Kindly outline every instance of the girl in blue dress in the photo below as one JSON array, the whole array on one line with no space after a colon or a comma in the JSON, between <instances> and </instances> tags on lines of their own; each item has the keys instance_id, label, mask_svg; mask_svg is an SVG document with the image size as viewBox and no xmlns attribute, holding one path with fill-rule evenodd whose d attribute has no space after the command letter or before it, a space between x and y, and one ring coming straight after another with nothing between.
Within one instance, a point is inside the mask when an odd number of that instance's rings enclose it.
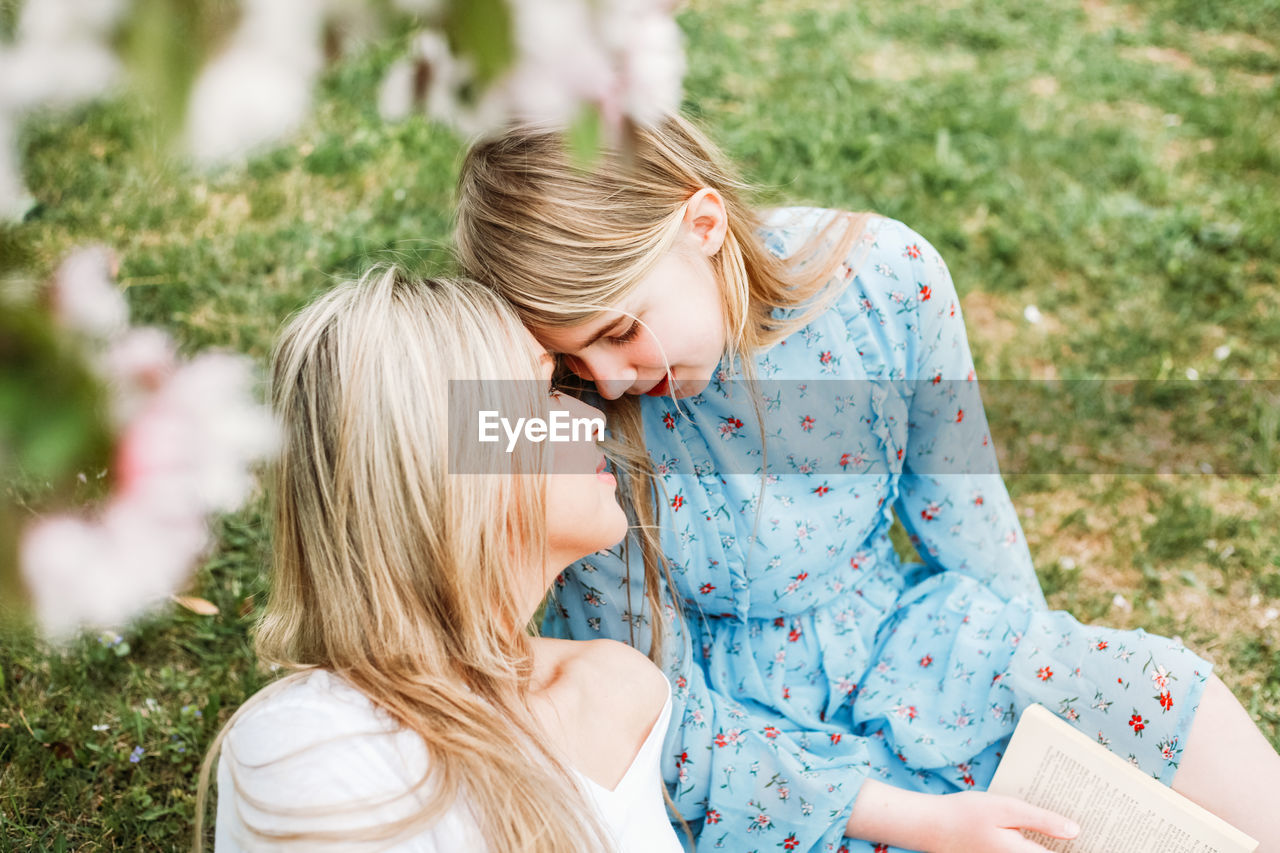
<instances>
[{"instance_id":1,"label":"girl in blue dress","mask_svg":"<svg viewBox=\"0 0 1280 853\"><path fill-rule=\"evenodd\" d=\"M1266 804L1280 786L1280 759L1204 660L1173 639L1089 626L1045 605L1014 508L994 462L955 290L943 260L924 238L895 220L808 208L756 213L713 146L687 121L674 116L583 170L552 131L519 129L471 148L460 181L457 244L466 272L500 290L543 344L608 402L633 530L625 544L576 563L562 575L543 630L562 637L622 639L651 654L672 681L676 705L662 768L673 800L703 849L829 851L1042 851L1020 828L1070 838L1077 829L1058 815L985 791L1022 708L1040 702L1145 771L1280 851L1280 817ZM911 535L924 563L902 563L888 537L895 513Z\"/></svg>"}]
</instances>

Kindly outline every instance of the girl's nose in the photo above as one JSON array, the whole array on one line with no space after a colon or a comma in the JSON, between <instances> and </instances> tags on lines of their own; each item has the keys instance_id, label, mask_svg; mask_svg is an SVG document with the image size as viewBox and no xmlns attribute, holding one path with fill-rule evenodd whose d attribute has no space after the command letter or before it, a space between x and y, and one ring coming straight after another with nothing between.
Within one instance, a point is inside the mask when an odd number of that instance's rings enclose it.
<instances>
[{"instance_id":1,"label":"girl's nose","mask_svg":"<svg viewBox=\"0 0 1280 853\"><path fill-rule=\"evenodd\" d=\"M598 392L607 399L617 399L633 385L637 376L635 369L620 359L611 358L601 352L568 357L565 362L575 374L594 383Z\"/></svg>"}]
</instances>

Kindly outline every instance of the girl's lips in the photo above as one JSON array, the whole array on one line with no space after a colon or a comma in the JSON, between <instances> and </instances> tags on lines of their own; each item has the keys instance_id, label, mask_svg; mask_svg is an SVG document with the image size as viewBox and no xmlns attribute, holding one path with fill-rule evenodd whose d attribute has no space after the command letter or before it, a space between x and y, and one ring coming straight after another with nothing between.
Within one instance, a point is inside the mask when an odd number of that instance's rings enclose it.
<instances>
[{"instance_id":1,"label":"girl's lips","mask_svg":"<svg viewBox=\"0 0 1280 853\"><path fill-rule=\"evenodd\" d=\"M669 384L669 374L664 376L659 382L645 393L648 396L656 397L661 396L666 396L669 392L668 388Z\"/></svg>"}]
</instances>

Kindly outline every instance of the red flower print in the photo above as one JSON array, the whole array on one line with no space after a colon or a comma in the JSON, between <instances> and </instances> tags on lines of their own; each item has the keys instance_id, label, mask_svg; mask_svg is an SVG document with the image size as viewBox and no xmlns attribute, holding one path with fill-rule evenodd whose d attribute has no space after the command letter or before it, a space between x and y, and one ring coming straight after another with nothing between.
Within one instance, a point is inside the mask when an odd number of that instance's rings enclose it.
<instances>
[{"instance_id":1,"label":"red flower print","mask_svg":"<svg viewBox=\"0 0 1280 853\"><path fill-rule=\"evenodd\" d=\"M716 746L722 748L726 746L729 741L723 732L718 732L713 739Z\"/></svg>"},{"instance_id":2,"label":"red flower print","mask_svg":"<svg viewBox=\"0 0 1280 853\"><path fill-rule=\"evenodd\" d=\"M802 418L800 425L803 431L811 431L815 424L815 420L811 415L807 415Z\"/></svg>"},{"instance_id":3,"label":"red flower print","mask_svg":"<svg viewBox=\"0 0 1280 853\"><path fill-rule=\"evenodd\" d=\"M931 521L935 520L942 510L939 504L935 502L931 502L925 509L921 511L921 518L926 521Z\"/></svg>"},{"instance_id":4,"label":"red flower print","mask_svg":"<svg viewBox=\"0 0 1280 853\"><path fill-rule=\"evenodd\" d=\"M831 351L824 351L820 353L819 358L820 363L825 364L831 363L833 357Z\"/></svg>"},{"instance_id":5,"label":"red flower print","mask_svg":"<svg viewBox=\"0 0 1280 853\"><path fill-rule=\"evenodd\" d=\"M798 641L802 634L801 630L798 628L793 628L788 635L788 640L793 643Z\"/></svg>"},{"instance_id":6,"label":"red flower print","mask_svg":"<svg viewBox=\"0 0 1280 853\"><path fill-rule=\"evenodd\" d=\"M1037 675L1040 680L1047 682L1052 678L1053 674L1052 669L1047 666L1041 668L1037 671Z\"/></svg>"},{"instance_id":7,"label":"red flower print","mask_svg":"<svg viewBox=\"0 0 1280 853\"><path fill-rule=\"evenodd\" d=\"M921 251L917 244L912 244L907 246L904 252L904 256L913 259L919 259L922 255Z\"/></svg>"},{"instance_id":8,"label":"red flower print","mask_svg":"<svg viewBox=\"0 0 1280 853\"><path fill-rule=\"evenodd\" d=\"M984 505L984 496L980 493L976 493L973 498L973 502L975 506L980 506Z\"/></svg>"},{"instance_id":9,"label":"red flower print","mask_svg":"<svg viewBox=\"0 0 1280 853\"><path fill-rule=\"evenodd\" d=\"M795 580L801 582L805 581L808 576L807 570L806 572L802 572L795 576Z\"/></svg>"},{"instance_id":10,"label":"red flower print","mask_svg":"<svg viewBox=\"0 0 1280 853\"><path fill-rule=\"evenodd\" d=\"M1135 735L1139 735L1146 726L1146 720L1144 720L1140 713L1135 712L1131 717L1128 724L1131 726Z\"/></svg>"},{"instance_id":11,"label":"red flower print","mask_svg":"<svg viewBox=\"0 0 1280 853\"><path fill-rule=\"evenodd\" d=\"M662 417L662 422L666 429L670 430L674 430L675 422L674 414L671 412L666 412Z\"/></svg>"},{"instance_id":12,"label":"red flower print","mask_svg":"<svg viewBox=\"0 0 1280 853\"><path fill-rule=\"evenodd\" d=\"M1173 699L1169 691L1164 691L1158 696L1159 703L1163 710L1166 711L1170 710L1173 706Z\"/></svg>"},{"instance_id":13,"label":"red flower print","mask_svg":"<svg viewBox=\"0 0 1280 853\"><path fill-rule=\"evenodd\" d=\"M795 834L793 833L786 838L782 843L783 848L788 851L796 849L800 843Z\"/></svg>"},{"instance_id":14,"label":"red flower print","mask_svg":"<svg viewBox=\"0 0 1280 853\"><path fill-rule=\"evenodd\" d=\"M957 414L955 420L956 423L959 423L963 421L964 414L963 409L958 409Z\"/></svg>"},{"instance_id":15,"label":"red flower print","mask_svg":"<svg viewBox=\"0 0 1280 853\"><path fill-rule=\"evenodd\" d=\"M940 383L942 379L942 375L941 371L936 373L931 381L931 384L936 385Z\"/></svg>"},{"instance_id":16,"label":"red flower print","mask_svg":"<svg viewBox=\"0 0 1280 853\"><path fill-rule=\"evenodd\" d=\"M760 813L753 821L756 826L762 828L766 828L770 826L772 822L771 818L766 813Z\"/></svg>"},{"instance_id":17,"label":"red flower print","mask_svg":"<svg viewBox=\"0 0 1280 853\"><path fill-rule=\"evenodd\" d=\"M710 809L706 811L704 818L704 822L708 824L715 824L719 822L721 818L720 813L716 810Z\"/></svg>"},{"instance_id":18,"label":"red flower print","mask_svg":"<svg viewBox=\"0 0 1280 853\"><path fill-rule=\"evenodd\" d=\"M931 299L932 293L931 289L927 284L921 283L920 286L919 293L921 301L927 301Z\"/></svg>"},{"instance_id":19,"label":"red flower print","mask_svg":"<svg viewBox=\"0 0 1280 853\"><path fill-rule=\"evenodd\" d=\"M933 659L931 655L927 654L919 660L919 665L923 668L927 668L933 663Z\"/></svg>"},{"instance_id":20,"label":"red flower print","mask_svg":"<svg viewBox=\"0 0 1280 853\"><path fill-rule=\"evenodd\" d=\"M839 459L839 464L841 468L847 468L850 463L851 459L851 454L847 452L842 453Z\"/></svg>"},{"instance_id":21,"label":"red flower print","mask_svg":"<svg viewBox=\"0 0 1280 853\"><path fill-rule=\"evenodd\" d=\"M837 849L837 853L850 853L849 848L843 844Z\"/></svg>"},{"instance_id":22,"label":"red flower print","mask_svg":"<svg viewBox=\"0 0 1280 853\"><path fill-rule=\"evenodd\" d=\"M830 741L832 745L839 744L842 738L842 734L838 732L830 733Z\"/></svg>"},{"instance_id":23,"label":"red flower print","mask_svg":"<svg viewBox=\"0 0 1280 853\"><path fill-rule=\"evenodd\" d=\"M896 456L899 461L902 460L904 453L904 449L898 449L896 452Z\"/></svg>"},{"instance_id":24,"label":"red flower print","mask_svg":"<svg viewBox=\"0 0 1280 853\"><path fill-rule=\"evenodd\" d=\"M783 686L782 691L782 698L786 700L790 700L790 690L789 686Z\"/></svg>"},{"instance_id":25,"label":"red flower print","mask_svg":"<svg viewBox=\"0 0 1280 853\"><path fill-rule=\"evenodd\" d=\"M780 733L779 729L773 726L765 726L762 733L769 739L776 739Z\"/></svg>"},{"instance_id":26,"label":"red flower print","mask_svg":"<svg viewBox=\"0 0 1280 853\"><path fill-rule=\"evenodd\" d=\"M678 511L684 505L685 501L683 495L677 494L671 501L672 510Z\"/></svg>"},{"instance_id":27,"label":"red flower print","mask_svg":"<svg viewBox=\"0 0 1280 853\"><path fill-rule=\"evenodd\" d=\"M717 588L709 582L705 582L699 589L700 593L704 595L709 594Z\"/></svg>"},{"instance_id":28,"label":"red flower print","mask_svg":"<svg viewBox=\"0 0 1280 853\"><path fill-rule=\"evenodd\" d=\"M777 617L774 621L774 627L784 627L785 623L784 617Z\"/></svg>"},{"instance_id":29,"label":"red flower print","mask_svg":"<svg viewBox=\"0 0 1280 853\"><path fill-rule=\"evenodd\" d=\"M685 751L675 757L676 766L679 767L683 766L688 760L688 755L687 751Z\"/></svg>"},{"instance_id":30,"label":"red flower print","mask_svg":"<svg viewBox=\"0 0 1280 853\"><path fill-rule=\"evenodd\" d=\"M877 843L874 848L874 853L888 853L889 847L886 843Z\"/></svg>"},{"instance_id":31,"label":"red flower print","mask_svg":"<svg viewBox=\"0 0 1280 853\"><path fill-rule=\"evenodd\" d=\"M687 679L682 675L677 677L676 682L677 688L684 689L687 685Z\"/></svg>"},{"instance_id":32,"label":"red flower print","mask_svg":"<svg viewBox=\"0 0 1280 853\"><path fill-rule=\"evenodd\" d=\"M949 308L949 317L954 317L956 312L956 306L954 302L951 302Z\"/></svg>"},{"instance_id":33,"label":"red flower print","mask_svg":"<svg viewBox=\"0 0 1280 853\"><path fill-rule=\"evenodd\" d=\"M1099 640L1096 645L1097 650L1105 650L1109 645L1106 640Z\"/></svg>"},{"instance_id":34,"label":"red flower print","mask_svg":"<svg viewBox=\"0 0 1280 853\"><path fill-rule=\"evenodd\" d=\"M813 493L821 497L826 495L830 490L829 486L825 483L817 487L812 490Z\"/></svg>"}]
</instances>

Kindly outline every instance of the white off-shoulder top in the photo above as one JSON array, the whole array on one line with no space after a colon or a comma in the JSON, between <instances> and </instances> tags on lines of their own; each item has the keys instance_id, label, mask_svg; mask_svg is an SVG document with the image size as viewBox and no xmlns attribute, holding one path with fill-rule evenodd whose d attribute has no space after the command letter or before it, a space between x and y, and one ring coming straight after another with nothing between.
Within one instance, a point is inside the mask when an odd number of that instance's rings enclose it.
<instances>
[{"instance_id":1,"label":"white off-shoulder top","mask_svg":"<svg viewBox=\"0 0 1280 853\"><path fill-rule=\"evenodd\" d=\"M457 803L430 826L405 837L360 840L359 836L414 813L428 792L411 790L429 766L426 746L416 734L404 729L343 679L319 669L268 695L237 721L224 740L218 768L218 799L215 838L215 853L286 851L393 851L397 853L438 853L486 850L475 817L464 801ZM577 772L582 788L595 805L619 853L674 853L683 849L670 824L662 794L659 760L672 706L669 688L666 703L624 776L611 791ZM313 833L333 832L333 843L316 842ZM298 832L308 833L306 841L289 837Z\"/></svg>"}]
</instances>

